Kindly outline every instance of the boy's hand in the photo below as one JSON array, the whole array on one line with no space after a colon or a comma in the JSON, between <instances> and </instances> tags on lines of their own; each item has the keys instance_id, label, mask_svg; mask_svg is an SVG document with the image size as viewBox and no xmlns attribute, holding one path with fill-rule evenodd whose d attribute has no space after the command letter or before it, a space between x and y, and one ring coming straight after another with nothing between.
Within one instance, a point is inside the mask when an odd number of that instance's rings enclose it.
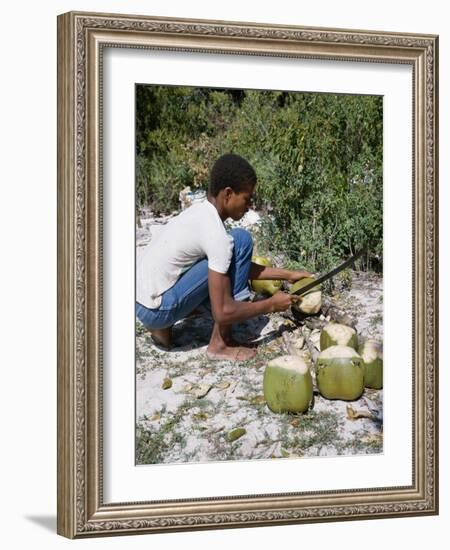
<instances>
[{"instance_id":1,"label":"boy's hand","mask_svg":"<svg viewBox=\"0 0 450 550\"><path fill-rule=\"evenodd\" d=\"M286 279L289 283L294 283L299 280L306 277L313 277L313 274L309 272L305 271L291 271L289 275Z\"/></svg>"},{"instance_id":2,"label":"boy's hand","mask_svg":"<svg viewBox=\"0 0 450 550\"><path fill-rule=\"evenodd\" d=\"M289 294L282 291L277 291L270 299L272 307L272 312L279 312L286 311L290 307L292 303L301 301L302 298L298 296Z\"/></svg>"}]
</instances>

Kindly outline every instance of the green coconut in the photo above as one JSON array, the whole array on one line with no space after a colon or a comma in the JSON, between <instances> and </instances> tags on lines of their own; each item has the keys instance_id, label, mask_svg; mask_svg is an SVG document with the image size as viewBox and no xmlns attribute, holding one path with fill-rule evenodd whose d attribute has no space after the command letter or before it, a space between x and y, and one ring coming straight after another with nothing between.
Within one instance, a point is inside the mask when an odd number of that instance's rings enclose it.
<instances>
[{"instance_id":1,"label":"green coconut","mask_svg":"<svg viewBox=\"0 0 450 550\"><path fill-rule=\"evenodd\" d=\"M328 399L337 399L349 401L358 399L362 394L364 390L364 370L362 358L352 347L346 346L331 346L319 354L316 363L316 378L318 389L322 396Z\"/></svg>"},{"instance_id":2,"label":"green coconut","mask_svg":"<svg viewBox=\"0 0 450 550\"><path fill-rule=\"evenodd\" d=\"M320 349L322 351L332 346L348 346L356 350L358 345L356 330L348 326L332 322L325 326L322 330L320 338Z\"/></svg>"},{"instance_id":3,"label":"green coconut","mask_svg":"<svg viewBox=\"0 0 450 550\"><path fill-rule=\"evenodd\" d=\"M307 411L313 399L313 388L312 379L309 367L307 363L303 357L295 355L285 355L271 360L267 365L264 374L263 382L264 396L270 410L276 413L287 412L298 413Z\"/></svg>"},{"instance_id":4,"label":"green coconut","mask_svg":"<svg viewBox=\"0 0 450 550\"><path fill-rule=\"evenodd\" d=\"M318 286L311 288L306 294L302 295L302 300L292 305L293 308L305 314L315 314L320 311L322 304L322 295L319 284ZM293 284L290 290L291 294L295 292L314 281L314 278L309 277L305 277Z\"/></svg>"},{"instance_id":5,"label":"green coconut","mask_svg":"<svg viewBox=\"0 0 450 550\"><path fill-rule=\"evenodd\" d=\"M365 387L376 389L382 389L383 385L383 366L382 347L380 342L368 338L361 347L360 345L359 353L363 361L364 373L364 381Z\"/></svg>"},{"instance_id":6,"label":"green coconut","mask_svg":"<svg viewBox=\"0 0 450 550\"><path fill-rule=\"evenodd\" d=\"M251 280L250 283L252 288L254 292L261 294L265 294L272 295L278 291L282 289L282 280ZM252 256L252 262L259 265L263 266L272 267L272 263L268 258L260 256Z\"/></svg>"}]
</instances>

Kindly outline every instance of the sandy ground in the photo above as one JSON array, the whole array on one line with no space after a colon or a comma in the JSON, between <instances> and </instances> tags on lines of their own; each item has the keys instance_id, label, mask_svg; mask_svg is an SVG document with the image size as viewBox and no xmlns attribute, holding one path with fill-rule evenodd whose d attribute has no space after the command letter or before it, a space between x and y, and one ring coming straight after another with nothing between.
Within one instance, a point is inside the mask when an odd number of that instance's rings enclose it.
<instances>
[{"instance_id":1,"label":"sandy ground","mask_svg":"<svg viewBox=\"0 0 450 550\"><path fill-rule=\"evenodd\" d=\"M212 318L206 313L178 322L174 328L175 347L169 352L155 346L145 328L137 320L136 329L136 395L137 443L136 460L137 464L201 462L213 461L366 454L380 453L383 449L382 426L382 390L365 390L361 398L352 402L325 399L315 390L313 407L305 414L274 414L266 405L263 394L263 373L268 360L293 351L314 358L319 351L318 334L329 319L325 313L299 322L289 314L263 315L235 326L234 335L237 340L259 342L257 357L247 362L211 361L204 355L212 327ZM351 287L324 297L327 304L335 306L350 316L361 340L368 337L382 339L382 278L373 274L352 272ZM142 227L137 230L137 250L159 231L168 218L156 220L150 217L142 221Z\"/></svg>"}]
</instances>

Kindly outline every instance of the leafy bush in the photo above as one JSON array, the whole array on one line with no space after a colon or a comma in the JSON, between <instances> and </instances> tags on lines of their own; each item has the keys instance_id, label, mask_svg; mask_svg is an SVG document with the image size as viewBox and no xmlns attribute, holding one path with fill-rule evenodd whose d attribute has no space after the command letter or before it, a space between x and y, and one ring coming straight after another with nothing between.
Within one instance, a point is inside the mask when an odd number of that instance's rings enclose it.
<instances>
[{"instance_id":1,"label":"leafy bush","mask_svg":"<svg viewBox=\"0 0 450 550\"><path fill-rule=\"evenodd\" d=\"M222 154L232 152L242 155L253 165L257 173L256 206L266 214L256 244L259 249L270 248L273 253L283 252L290 260L314 271L321 271L364 246L370 250L362 261L362 268L381 268L382 262L382 97L291 92L150 86L137 86L136 159L137 202L139 206L149 205L158 214L178 209L178 193L184 186L207 189L209 170L215 159Z\"/></svg>"}]
</instances>

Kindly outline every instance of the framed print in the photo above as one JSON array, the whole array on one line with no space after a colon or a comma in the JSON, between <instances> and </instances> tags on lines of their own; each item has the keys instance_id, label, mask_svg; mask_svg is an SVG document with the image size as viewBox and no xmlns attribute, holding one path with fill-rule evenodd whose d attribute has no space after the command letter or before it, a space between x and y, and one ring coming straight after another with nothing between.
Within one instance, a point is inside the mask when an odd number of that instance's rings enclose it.
<instances>
[{"instance_id":1,"label":"framed print","mask_svg":"<svg viewBox=\"0 0 450 550\"><path fill-rule=\"evenodd\" d=\"M437 36L73 12L58 17L58 533L71 538L111 535L438 514L437 201L438 40ZM328 279L313 281L344 263L348 268Z\"/></svg>"}]
</instances>

